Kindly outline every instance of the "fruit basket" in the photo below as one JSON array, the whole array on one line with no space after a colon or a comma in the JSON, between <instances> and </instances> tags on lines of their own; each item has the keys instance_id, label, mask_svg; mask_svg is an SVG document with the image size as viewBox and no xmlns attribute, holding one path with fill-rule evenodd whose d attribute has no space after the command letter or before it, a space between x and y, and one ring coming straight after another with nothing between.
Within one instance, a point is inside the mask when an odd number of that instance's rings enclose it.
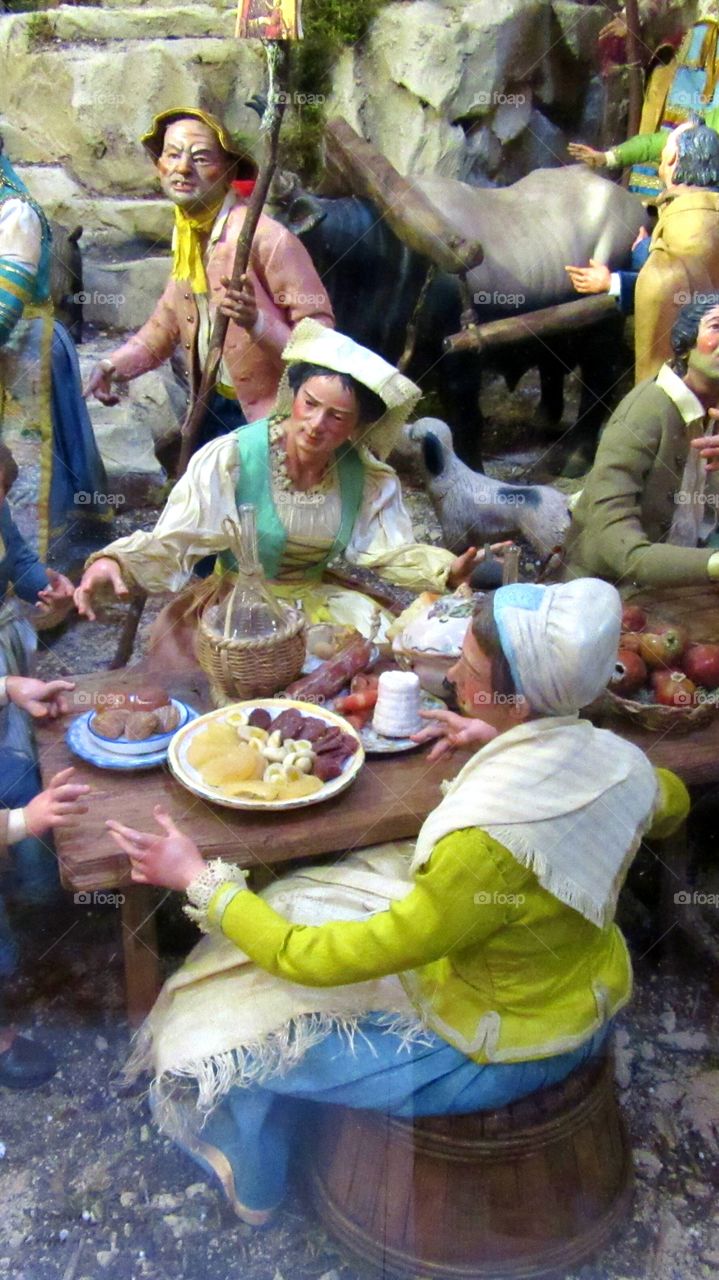
<instances>
[{"instance_id":1,"label":"fruit basket","mask_svg":"<svg viewBox=\"0 0 719 1280\"><path fill-rule=\"evenodd\" d=\"M686 627L660 621L636 606L626 606L621 620L623 627L614 674L600 701L599 711L618 716L650 732L690 733L710 723L719 711L719 645L691 640Z\"/></svg>"}]
</instances>

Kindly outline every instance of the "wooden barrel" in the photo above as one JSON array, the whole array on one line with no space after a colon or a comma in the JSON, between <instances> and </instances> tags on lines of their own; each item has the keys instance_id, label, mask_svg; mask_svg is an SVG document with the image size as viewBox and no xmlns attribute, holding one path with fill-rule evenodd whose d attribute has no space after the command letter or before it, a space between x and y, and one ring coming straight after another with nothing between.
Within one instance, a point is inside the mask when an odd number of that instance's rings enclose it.
<instances>
[{"instance_id":1,"label":"wooden barrel","mask_svg":"<svg viewBox=\"0 0 719 1280\"><path fill-rule=\"evenodd\" d=\"M630 1208L633 1180L630 1147L614 1093L612 1059L604 1057L574 1072L566 1081L497 1111L405 1121L369 1111L332 1107L321 1108L311 1153L311 1185L315 1208L328 1231L353 1253L382 1268L383 1274L456 1280L553 1275L582 1263L605 1244Z\"/></svg>"}]
</instances>

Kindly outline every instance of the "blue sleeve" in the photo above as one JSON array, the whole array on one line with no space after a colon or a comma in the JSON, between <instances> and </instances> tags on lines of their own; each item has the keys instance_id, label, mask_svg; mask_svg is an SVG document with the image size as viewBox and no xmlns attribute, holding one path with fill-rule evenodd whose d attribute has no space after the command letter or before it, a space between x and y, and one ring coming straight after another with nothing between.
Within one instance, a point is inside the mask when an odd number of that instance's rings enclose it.
<instances>
[{"instance_id":1,"label":"blue sleeve","mask_svg":"<svg viewBox=\"0 0 719 1280\"><path fill-rule=\"evenodd\" d=\"M620 291L618 302L622 314L627 315L632 314L634 310L634 300L636 284L639 271L623 271L618 273L620 282Z\"/></svg>"},{"instance_id":2,"label":"blue sleeve","mask_svg":"<svg viewBox=\"0 0 719 1280\"><path fill-rule=\"evenodd\" d=\"M37 555L27 544L20 533L12 517L8 503L4 501L0 507L0 534L5 544L5 557L2 567L4 577L13 584L17 596L30 603L36 603L37 593L49 585L49 580L46 572Z\"/></svg>"}]
</instances>

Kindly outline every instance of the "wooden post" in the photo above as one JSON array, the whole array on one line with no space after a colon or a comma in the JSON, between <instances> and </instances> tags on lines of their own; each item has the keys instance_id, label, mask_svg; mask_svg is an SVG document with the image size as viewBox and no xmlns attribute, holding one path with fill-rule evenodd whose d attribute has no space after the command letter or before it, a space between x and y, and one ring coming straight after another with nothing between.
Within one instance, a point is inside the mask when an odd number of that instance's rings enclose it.
<instances>
[{"instance_id":1,"label":"wooden post","mask_svg":"<svg viewBox=\"0 0 719 1280\"><path fill-rule=\"evenodd\" d=\"M642 65L639 51L640 43L640 22L638 0L625 0L626 23L627 27L626 46L628 73L629 104L627 129L629 138L634 137L639 131L643 99L643 88Z\"/></svg>"},{"instance_id":2,"label":"wooden post","mask_svg":"<svg viewBox=\"0 0 719 1280\"><path fill-rule=\"evenodd\" d=\"M408 179L402 176L383 155L367 142L342 118L333 118L326 126L324 141L325 164L329 175L354 195L371 200L392 230L408 247L426 258L440 269L452 273L469 270L483 260L483 250L479 240L469 240L456 230L437 207Z\"/></svg>"},{"instance_id":3,"label":"wooden post","mask_svg":"<svg viewBox=\"0 0 719 1280\"><path fill-rule=\"evenodd\" d=\"M604 316L617 311L616 304L613 298L605 294L560 304L521 315L499 319L479 326L473 325L445 339L443 345L445 352L475 351L480 352L510 344L537 338L543 339L552 334L573 331L591 325Z\"/></svg>"}]
</instances>

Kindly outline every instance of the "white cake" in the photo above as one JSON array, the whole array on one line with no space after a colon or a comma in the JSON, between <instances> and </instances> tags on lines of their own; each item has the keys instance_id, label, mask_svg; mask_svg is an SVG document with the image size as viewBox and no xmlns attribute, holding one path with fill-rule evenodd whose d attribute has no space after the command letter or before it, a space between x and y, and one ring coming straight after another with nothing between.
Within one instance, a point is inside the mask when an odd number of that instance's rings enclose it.
<instances>
[{"instance_id":1,"label":"white cake","mask_svg":"<svg viewBox=\"0 0 719 1280\"><path fill-rule=\"evenodd\" d=\"M403 738L415 733L422 725L420 714L420 682L415 672L391 671L380 674L379 678L378 695L373 718L373 728L379 734L386 737Z\"/></svg>"}]
</instances>

